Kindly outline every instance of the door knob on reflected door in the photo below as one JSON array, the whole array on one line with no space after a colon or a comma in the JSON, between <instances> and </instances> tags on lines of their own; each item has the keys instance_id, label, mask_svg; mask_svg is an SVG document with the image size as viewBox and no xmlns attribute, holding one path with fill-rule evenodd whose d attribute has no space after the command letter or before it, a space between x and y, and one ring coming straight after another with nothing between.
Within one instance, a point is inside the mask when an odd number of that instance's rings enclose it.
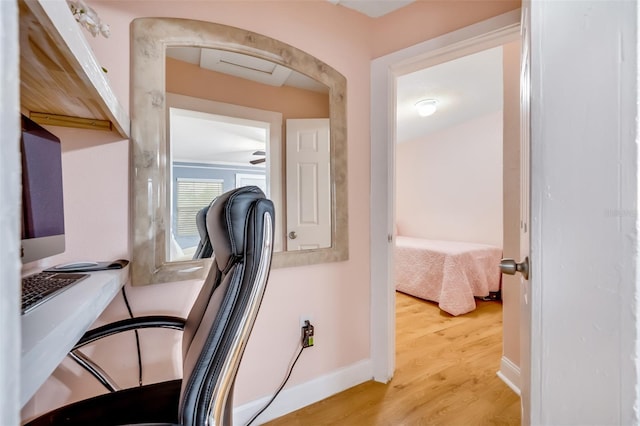
<instances>
[{"instance_id":1,"label":"door knob on reflected door","mask_svg":"<svg viewBox=\"0 0 640 426\"><path fill-rule=\"evenodd\" d=\"M292 240L297 238L297 233L294 231L290 231L288 235L289 239L293 239Z\"/></svg>"},{"instance_id":2,"label":"door knob on reflected door","mask_svg":"<svg viewBox=\"0 0 640 426\"><path fill-rule=\"evenodd\" d=\"M523 275L524 279L529 280L529 261L528 256L520 263L518 263L513 259L506 258L501 260L500 265L500 269L503 274L513 275L517 272L519 272Z\"/></svg>"}]
</instances>

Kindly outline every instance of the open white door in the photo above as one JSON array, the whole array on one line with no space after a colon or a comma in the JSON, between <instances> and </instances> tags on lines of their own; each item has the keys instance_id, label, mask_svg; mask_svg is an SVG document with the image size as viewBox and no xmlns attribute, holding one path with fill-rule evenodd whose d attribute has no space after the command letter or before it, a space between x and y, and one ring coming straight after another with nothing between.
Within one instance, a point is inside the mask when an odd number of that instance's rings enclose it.
<instances>
[{"instance_id":1,"label":"open white door","mask_svg":"<svg viewBox=\"0 0 640 426\"><path fill-rule=\"evenodd\" d=\"M521 136L520 140L521 148L520 181L521 185L520 192L521 196L520 209L520 253L522 261L526 263L527 273L521 275L520 356L520 383L522 414L521 424L525 426L530 424L531 399L531 316L532 316L530 282L528 273L530 250L530 56L530 2L526 0L522 3L521 28L520 116Z\"/></svg>"},{"instance_id":2,"label":"open white door","mask_svg":"<svg viewBox=\"0 0 640 426\"><path fill-rule=\"evenodd\" d=\"M287 251L296 250L326 248L331 246L330 171L330 148L329 119L287 119L286 124L286 144L287 220Z\"/></svg>"},{"instance_id":3,"label":"open white door","mask_svg":"<svg viewBox=\"0 0 640 426\"><path fill-rule=\"evenodd\" d=\"M520 389L522 412L522 425L529 425L531 421L531 319L532 312L529 273L530 237L530 44L530 5L529 1L524 1L522 6L521 27L520 95L520 219L519 223L520 245L519 249L521 258L518 262L510 257L502 260L501 267L502 273L511 274L519 273L520 289ZM505 253L506 257L511 254Z\"/></svg>"},{"instance_id":4,"label":"open white door","mask_svg":"<svg viewBox=\"0 0 640 426\"><path fill-rule=\"evenodd\" d=\"M522 288L530 306L530 352L530 359L522 361L523 383L528 385L522 423L536 425L639 425L638 291L640 287L638 277L638 169L638 21L639 3L634 1L563 1L525 0L523 6L530 61L530 235L530 287Z\"/></svg>"}]
</instances>

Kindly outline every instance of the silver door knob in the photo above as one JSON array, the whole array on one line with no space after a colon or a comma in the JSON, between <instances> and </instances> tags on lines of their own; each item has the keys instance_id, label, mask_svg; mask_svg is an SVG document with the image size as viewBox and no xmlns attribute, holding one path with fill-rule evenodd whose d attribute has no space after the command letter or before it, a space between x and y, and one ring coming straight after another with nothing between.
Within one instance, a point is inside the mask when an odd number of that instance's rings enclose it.
<instances>
[{"instance_id":1,"label":"silver door knob","mask_svg":"<svg viewBox=\"0 0 640 426\"><path fill-rule=\"evenodd\" d=\"M294 231L290 231L288 235L289 239L296 239L297 237L297 233Z\"/></svg>"},{"instance_id":2,"label":"silver door knob","mask_svg":"<svg viewBox=\"0 0 640 426\"><path fill-rule=\"evenodd\" d=\"M527 281L529 277L529 260L527 255L523 262L519 263L515 262L515 260L507 258L501 260L500 265L500 269L503 274L513 275L517 272L520 272Z\"/></svg>"}]
</instances>

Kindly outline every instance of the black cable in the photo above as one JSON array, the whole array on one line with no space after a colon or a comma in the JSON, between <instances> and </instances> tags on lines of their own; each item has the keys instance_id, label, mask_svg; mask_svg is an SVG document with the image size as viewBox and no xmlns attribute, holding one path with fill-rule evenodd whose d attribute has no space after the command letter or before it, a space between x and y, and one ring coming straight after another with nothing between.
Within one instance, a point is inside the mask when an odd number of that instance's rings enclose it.
<instances>
[{"instance_id":1,"label":"black cable","mask_svg":"<svg viewBox=\"0 0 640 426\"><path fill-rule=\"evenodd\" d=\"M306 347L301 347L295 359L291 365L289 370L284 380L273 396L267 404L254 415L251 419L245 426L250 426L253 421L261 414L266 410L275 399L284 387L291 375L294 367L300 356L305 348Z\"/></svg>"},{"instance_id":2,"label":"black cable","mask_svg":"<svg viewBox=\"0 0 640 426\"><path fill-rule=\"evenodd\" d=\"M143 382L142 381L142 369L141 354L139 337L138 330L134 330L136 342L138 360L139 376L139 386L142 386ZM127 298L124 285L122 288L122 293L126 307L130 316L130 318L134 318L132 311Z\"/></svg>"}]
</instances>

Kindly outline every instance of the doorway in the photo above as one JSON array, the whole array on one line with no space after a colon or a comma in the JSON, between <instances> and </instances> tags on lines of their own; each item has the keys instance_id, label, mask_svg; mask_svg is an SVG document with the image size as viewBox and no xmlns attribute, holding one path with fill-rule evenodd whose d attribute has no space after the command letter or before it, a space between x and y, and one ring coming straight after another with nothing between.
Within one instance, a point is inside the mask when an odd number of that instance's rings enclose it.
<instances>
[{"instance_id":1,"label":"doorway","mask_svg":"<svg viewBox=\"0 0 640 426\"><path fill-rule=\"evenodd\" d=\"M395 217L395 172L396 114L394 106L397 93L397 78L423 68L482 50L501 45L519 38L520 12L514 11L428 41L422 44L374 60L372 64L372 112L371 187L379 189L371 192L371 220L372 334L372 349L374 365L374 379L381 382L387 382L392 378L395 367L395 297L393 253L393 241Z\"/></svg>"},{"instance_id":2,"label":"doorway","mask_svg":"<svg viewBox=\"0 0 640 426\"><path fill-rule=\"evenodd\" d=\"M397 78L396 151L395 210L397 232L408 237L473 243L502 247L503 235L503 46L497 46L419 70ZM433 101L437 109L430 115L423 117L417 107L423 101ZM517 68L509 70L517 75Z\"/></svg>"},{"instance_id":3,"label":"doorway","mask_svg":"<svg viewBox=\"0 0 640 426\"><path fill-rule=\"evenodd\" d=\"M447 336L456 341L461 329L469 327L468 336L474 335L479 327L486 327L485 346L489 341L494 352L490 357L478 357L473 342L456 354L456 363L462 356L466 367L472 366L468 377L484 371L482 382L498 391L505 387L500 378L519 395L519 285L510 283L503 289L510 303L502 326L502 304L496 301L481 301L473 296L499 296L501 276L497 267L503 252L513 253L513 246L518 247L519 191L519 139L518 135L519 73L519 39L427 67L396 78L396 105L394 216L394 284L400 293L396 293L396 350L398 361L397 377L401 377L407 364L405 329L407 313L417 310L436 312L436 316L418 329L432 331L422 337L424 357L432 358L431 349ZM416 108L421 99L434 99L439 107L431 116L420 117ZM455 375L441 374L431 362L429 376L447 378L449 385L467 389L468 381L458 383ZM510 399L480 406L488 410L506 403L519 414L519 398L512 393ZM503 329L509 335L503 352ZM424 267L430 264L444 265L442 269ZM413 311L401 308L411 302ZM416 349L418 339L409 346Z\"/></svg>"}]
</instances>

